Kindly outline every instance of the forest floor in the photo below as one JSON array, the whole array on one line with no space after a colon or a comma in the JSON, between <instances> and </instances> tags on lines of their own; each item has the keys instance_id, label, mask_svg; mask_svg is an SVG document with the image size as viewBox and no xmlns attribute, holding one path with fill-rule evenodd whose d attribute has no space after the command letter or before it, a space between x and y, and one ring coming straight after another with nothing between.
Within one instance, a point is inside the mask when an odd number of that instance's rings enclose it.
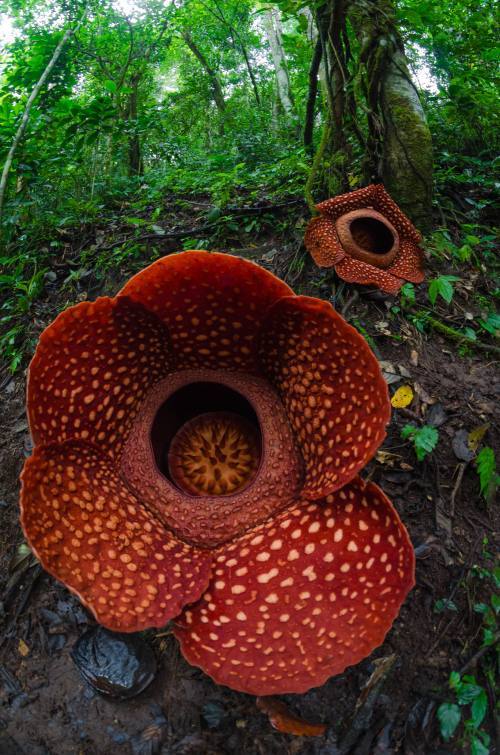
<instances>
[{"instance_id":1,"label":"forest floor","mask_svg":"<svg viewBox=\"0 0 500 755\"><path fill-rule=\"evenodd\" d=\"M157 226L187 237L207 234L211 247L249 257L284 278L297 291L331 300L366 337L392 379L391 389L410 384L416 396L408 409L394 410L385 443L364 474L379 484L393 501L411 535L417 557L417 582L383 645L367 660L305 694L282 696L290 711L310 722L327 724L326 734L315 737L291 736L275 731L253 697L221 687L184 661L173 638L164 632L148 633L160 666L156 680L136 698L120 702L101 696L82 679L69 654L75 640L93 621L67 590L44 573L25 547L18 521L18 475L31 447L24 410L25 375L0 371L0 753L35 755L112 755L116 753L190 755L242 753L246 755L404 753L408 755L467 752L466 744L443 744L435 714L440 702L454 700L447 685L450 671L478 673L483 617L472 608L487 595L495 533L493 509L481 501L475 465L456 458L460 430L469 431L489 423L487 444L496 447L492 429L498 421L498 372L488 352L459 353L458 346L435 332L423 335L404 317L391 314L392 297L368 296L336 281L333 274L313 267L301 246L305 209L298 205L247 214L257 220L247 234L219 224L218 235L204 229L208 198L166 204ZM117 220L114 226L89 226L64 238L64 253L55 257L43 292L27 325L27 335L37 335L67 303L116 292L131 274L155 257L181 248L180 239L154 234L135 245L133 255L121 251L120 241L137 231ZM409 422L425 422L438 426L440 437L437 449L422 462L417 462L412 444L401 440L401 428ZM395 660L382 685L372 685L361 717L355 715L356 703L379 660L395 654ZM463 269L461 288L457 287L456 306L469 307L468 292L482 284L475 271ZM490 733L494 753L495 732L491 711L482 726ZM493 692L481 678L491 700ZM451 308L440 314L449 318Z\"/></svg>"}]
</instances>

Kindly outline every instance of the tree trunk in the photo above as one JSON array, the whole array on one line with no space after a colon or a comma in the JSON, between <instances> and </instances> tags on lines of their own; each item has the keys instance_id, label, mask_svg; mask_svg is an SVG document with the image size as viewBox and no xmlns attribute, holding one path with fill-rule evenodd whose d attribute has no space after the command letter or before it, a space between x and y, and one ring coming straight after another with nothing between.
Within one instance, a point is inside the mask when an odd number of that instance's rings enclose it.
<instances>
[{"instance_id":1,"label":"tree trunk","mask_svg":"<svg viewBox=\"0 0 500 755\"><path fill-rule=\"evenodd\" d=\"M226 105L222 88L216 73L209 63L205 56L196 44L188 31L182 31L182 37L186 44L198 60L208 76L210 82L215 103L221 117L221 122L220 133L223 133L224 125L224 120L226 113Z\"/></svg>"},{"instance_id":2,"label":"tree trunk","mask_svg":"<svg viewBox=\"0 0 500 755\"><path fill-rule=\"evenodd\" d=\"M365 178L368 182L382 181L389 192L403 209L422 230L427 230L431 223L432 181L433 160L431 135L417 91L411 79L401 37L395 23L394 8L391 0L378 0L369 4L361 0L350 0L349 16L361 46L361 61L366 69L365 86L369 116L368 120L369 132L368 157L365 164Z\"/></svg>"},{"instance_id":3,"label":"tree trunk","mask_svg":"<svg viewBox=\"0 0 500 755\"><path fill-rule=\"evenodd\" d=\"M326 68L326 80L328 113L320 146L321 158L319 162L315 161L320 192L324 195L330 196L347 191L349 187L348 170L351 152L347 137L346 117L347 73L346 57L344 44L346 17L346 0L328 0L317 12L317 25L322 47L322 55Z\"/></svg>"},{"instance_id":4,"label":"tree trunk","mask_svg":"<svg viewBox=\"0 0 500 755\"><path fill-rule=\"evenodd\" d=\"M244 44L239 34L236 31L236 36L239 41L240 46L242 54L244 58L247 69L254 93L256 103L260 108L261 104L261 101L257 83L250 61L248 53Z\"/></svg>"},{"instance_id":5,"label":"tree trunk","mask_svg":"<svg viewBox=\"0 0 500 755\"><path fill-rule=\"evenodd\" d=\"M263 22L272 57L276 75L278 96L287 120L291 123L298 125L294 106L285 54L283 49L281 20L276 9L269 9L263 15Z\"/></svg>"},{"instance_id":6,"label":"tree trunk","mask_svg":"<svg viewBox=\"0 0 500 755\"><path fill-rule=\"evenodd\" d=\"M307 6L306 6L298 10L299 15L301 15L307 20L307 38L315 48L319 39L319 34L314 15L311 9ZM319 78L323 95L326 101L327 96L326 71L325 63L322 58L319 65Z\"/></svg>"},{"instance_id":7,"label":"tree trunk","mask_svg":"<svg viewBox=\"0 0 500 755\"><path fill-rule=\"evenodd\" d=\"M309 72L309 87L305 118L303 140L306 151L312 156L313 152L313 138L315 111L315 107L318 85L318 71L321 65L322 53L322 46L321 41L318 36L316 43L312 61Z\"/></svg>"},{"instance_id":8,"label":"tree trunk","mask_svg":"<svg viewBox=\"0 0 500 755\"><path fill-rule=\"evenodd\" d=\"M235 49L239 46L245 62L254 93L255 99L258 106L260 107L261 101L257 83L246 47L238 30L225 16L223 10L217 2L214 2L218 12L212 11L209 6L204 5L208 11L224 24L229 31L233 45Z\"/></svg>"},{"instance_id":9,"label":"tree trunk","mask_svg":"<svg viewBox=\"0 0 500 755\"><path fill-rule=\"evenodd\" d=\"M29 120L31 109L36 99L60 57L67 42L76 32L82 23L86 14L86 7L75 27L66 30L63 36L57 45L50 60L31 93L27 101L20 124L15 134L5 162L0 180L0 224L2 217L3 209L9 174L16 151L25 133Z\"/></svg>"},{"instance_id":10,"label":"tree trunk","mask_svg":"<svg viewBox=\"0 0 500 755\"><path fill-rule=\"evenodd\" d=\"M134 75L131 80L130 84L131 90L129 96L127 117L128 137L128 171L130 176L139 176L143 174L143 164L141 151L140 138L137 129L137 119L138 111L137 107L138 101L138 87L140 79L140 75Z\"/></svg>"}]
</instances>

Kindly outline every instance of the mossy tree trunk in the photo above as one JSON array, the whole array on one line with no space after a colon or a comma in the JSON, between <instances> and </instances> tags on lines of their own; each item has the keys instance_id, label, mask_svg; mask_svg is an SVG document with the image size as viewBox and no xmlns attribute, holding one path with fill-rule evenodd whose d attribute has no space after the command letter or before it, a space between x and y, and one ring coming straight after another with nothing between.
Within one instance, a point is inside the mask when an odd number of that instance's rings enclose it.
<instances>
[{"instance_id":1,"label":"mossy tree trunk","mask_svg":"<svg viewBox=\"0 0 500 755\"><path fill-rule=\"evenodd\" d=\"M423 231L429 229L431 218L432 179L432 146L430 133L419 97L410 76L401 37L396 25L392 0L326 0L316 12L316 22L322 47L322 59L327 71L327 110L322 138L315 157L306 189L306 197L312 206L312 190L321 199L343 192L360 183L382 182L402 208Z\"/></svg>"},{"instance_id":2,"label":"mossy tree trunk","mask_svg":"<svg viewBox=\"0 0 500 755\"><path fill-rule=\"evenodd\" d=\"M360 44L360 55L367 108L369 138L364 169L366 182L382 181L393 197L421 229L425 230L430 226L432 191L432 146L431 135L419 97L410 75L401 37L395 23L394 8L391 0L378 0L368 3L364 0L349 0L349 19Z\"/></svg>"}]
</instances>

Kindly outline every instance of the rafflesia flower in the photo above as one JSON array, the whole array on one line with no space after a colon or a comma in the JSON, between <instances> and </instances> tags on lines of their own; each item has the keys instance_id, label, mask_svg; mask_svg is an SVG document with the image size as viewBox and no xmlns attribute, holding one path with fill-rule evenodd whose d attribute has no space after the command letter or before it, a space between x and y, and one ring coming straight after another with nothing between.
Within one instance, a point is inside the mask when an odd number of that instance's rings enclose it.
<instances>
[{"instance_id":1,"label":"rafflesia flower","mask_svg":"<svg viewBox=\"0 0 500 755\"><path fill-rule=\"evenodd\" d=\"M414 555L405 529L389 500L375 484L363 482L357 475L382 442L389 417L388 392L376 360L363 338L324 301L294 294L287 285L253 263L225 254L190 251L161 259L131 279L117 297L81 303L63 312L43 333L29 370L28 413L35 449L22 474L21 519L27 539L46 570L74 592L102 625L125 633L162 626L172 617L184 657L222 684L253 694L303 692L362 659L381 643L414 581Z\"/></svg>"},{"instance_id":2,"label":"rafflesia flower","mask_svg":"<svg viewBox=\"0 0 500 755\"><path fill-rule=\"evenodd\" d=\"M396 293L405 281L419 283L424 280L423 255L420 246L421 236L411 222L390 197L382 185L372 185L325 201L315 207L321 214L309 222L305 236L305 245L319 267L334 267L339 277L350 283L371 284L389 293Z\"/></svg>"}]
</instances>

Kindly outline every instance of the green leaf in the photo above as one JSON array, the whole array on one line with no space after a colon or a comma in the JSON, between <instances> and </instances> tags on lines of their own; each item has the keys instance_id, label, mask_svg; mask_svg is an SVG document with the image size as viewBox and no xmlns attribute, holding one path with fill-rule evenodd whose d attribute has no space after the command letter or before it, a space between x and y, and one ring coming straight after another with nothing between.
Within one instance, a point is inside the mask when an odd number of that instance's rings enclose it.
<instances>
[{"instance_id":1,"label":"green leaf","mask_svg":"<svg viewBox=\"0 0 500 755\"><path fill-rule=\"evenodd\" d=\"M429 299L433 305L435 304L438 294L449 304L452 300L454 293L453 283L461 279L456 276L446 275L444 276L440 276L430 281L428 291Z\"/></svg>"},{"instance_id":2,"label":"green leaf","mask_svg":"<svg viewBox=\"0 0 500 755\"><path fill-rule=\"evenodd\" d=\"M496 472L495 456L492 448L486 446L478 453L476 460L476 466L480 482L480 489L485 500L489 501L494 493L493 489L498 483L498 476Z\"/></svg>"},{"instance_id":3,"label":"green leaf","mask_svg":"<svg viewBox=\"0 0 500 755\"><path fill-rule=\"evenodd\" d=\"M124 217L123 220L128 223L132 225L139 226L143 225L147 223L143 218L131 217Z\"/></svg>"},{"instance_id":4,"label":"green leaf","mask_svg":"<svg viewBox=\"0 0 500 755\"><path fill-rule=\"evenodd\" d=\"M479 323L482 328L494 336L500 328L500 315L496 313L490 313L486 320L479 319Z\"/></svg>"},{"instance_id":5,"label":"green leaf","mask_svg":"<svg viewBox=\"0 0 500 755\"><path fill-rule=\"evenodd\" d=\"M481 689L481 691L478 695L473 701L471 707L471 719L475 727L478 728L481 724L486 714L488 706L488 700L487 695L484 689Z\"/></svg>"},{"instance_id":6,"label":"green leaf","mask_svg":"<svg viewBox=\"0 0 500 755\"><path fill-rule=\"evenodd\" d=\"M406 440L407 439L411 438L417 430L416 426L409 424L407 424L402 428L401 433L401 437Z\"/></svg>"},{"instance_id":7,"label":"green leaf","mask_svg":"<svg viewBox=\"0 0 500 755\"><path fill-rule=\"evenodd\" d=\"M117 89L117 87L116 83L112 80L108 79L103 82L103 85L106 90L110 93L116 93Z\"/></svg>"},{"instance_id":8,"label":"green leaf","mask_svg":"<svg viewBox=\"0 0 500 755\"><path fill-rule=\"evenodd\" d=\"M488 746L481 741L478 736L472 736L471 741L471 755L489 755L490 751ZM489 744L489 737L488 742Z\"/></svg>"},{"instance_id":9,"label":"green leaf","mask_svg":"<svg viewBox=\"0 0 500 755\"><path fill-rule=\"evenodd\" d=\"M449 685L451 689L456 689L460 686L461 682L461 678L459 673L457 672L451 672L450 674L449 681Z\"/></svg>"},{"instance_id":10,"label":"green leaf","mask_svg":"<svg viewBox=\"0 0 500 755\"><path fill-rule=\"evenodd\" d=\"M429 453L433 451L437 444L439 436L438 430L434 427L428 425L418 428L411 424L402 427L401 434L402 439L412 439L416 455L418 461L422 461Z\"/></svg>"},{"instance_id":11,"label":"green leaf","mask_svg":"<svg viewBox=\"0 0 500 755\"><path fill-rule=\"evenodd\" d=\"M456 605L453 601L446 598L441 598L436 601L434 605L434 613L441 613L446 610L453 611L459 611Z\"/></svg>"},{"instance_id":12,"label":"green leaf","mask_svg":"<svg viewBox=\"0 0 500 755\"><path fill-rule=\"evenodd\" d=\"M415 292L415 286L411 283L405 283L401 288L401 293L402 301L411 305L415 303L416 299Z\"/></svg>"},{"instance_id":13,"label":"green leaf","mask_svg":"<svg viewBox=\"0 0 500 755\"><path fill-rule=\"evenodd\" d=\"M476 603L473 608L476 613L486 614L489 610L489 606L487 604L483 603Z\"/></svg>"},{"instance_id":14,"label":"green leaf","mask_svg":"<svg viewBox=\"0 0 500 755\"><path fill-rule=\"evenodd\" d=\"M465 705L476 699L480 695L483 690L479 685L475 684L466 683L462 683L457 691L457 702L461 705Z\"/></svg>"},{"instance_id":15,"label":"green leaf","mask_svg":"<svg viewBox=\"0 0 500 755\"><path fill-rule=\"evenodd\" d=\"M452 737L460 722L461 718L461 712L458 706L452 703L442 703L437 710L437 715L439 722L441 735L446 742Z\"/></svg>"}]
</instances>

